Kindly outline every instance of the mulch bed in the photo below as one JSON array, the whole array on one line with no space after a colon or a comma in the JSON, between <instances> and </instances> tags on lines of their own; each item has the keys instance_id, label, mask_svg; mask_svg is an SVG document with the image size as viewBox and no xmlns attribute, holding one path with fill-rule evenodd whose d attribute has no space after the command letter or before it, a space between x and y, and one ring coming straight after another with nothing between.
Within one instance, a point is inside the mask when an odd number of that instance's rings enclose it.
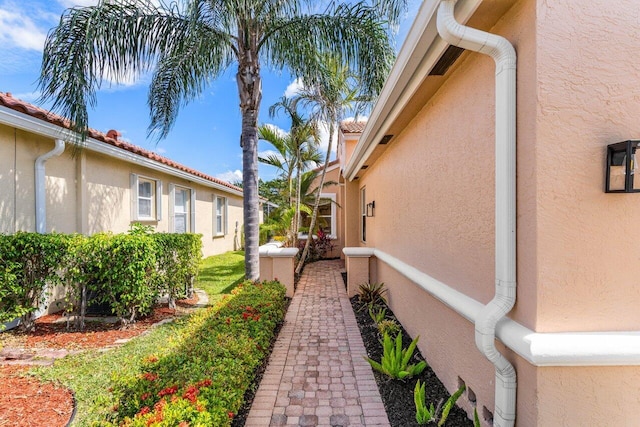
<instances>
[{"instance_id":1,"label":"mulch bed","mask_svg":"<svg viewBox=\"0 0 640 427\"><path fill-rule=\"evenodd\" d=\"M431 369L427 367L419 376L403 380L394 380L376 371L374 373L389 420L392 427L406 427L417 426L415 404L413 399L414 389L418 378L422 383L426 383L425 391L427 406L432 402L437 405L440 400L446 401L450 396L446 389ZM367 309L361 304L356 296L350 300L355 313L357 322L369 357L377 361L381 361L383 350L380 341L381 339L375 323L371 318ZM456 406L451 411L444 426L450 427L473 427L473 422L469 419L464 411ZM411 342L411 338L401 326L401 331L403 335L403 348L407 348ZM417 363L424 359L417 348L410 363ZM387 308L387 319L397 320L391 310Z\"/></svg>"},{"instance_id":2,"label":"mulch bed","mask_svg":"<svg viewBox=\"0 0 640 427\"><path fill-rule=\"evenodd\" d=\"M57 314L42 317L37 320L35 332L27 334L13 330L0 333L0 348L12 347L33 350L48 348L75 351L84 349L108 347L114 344L116 340L126 339L138 336L159 321L187 313L197 302L197 296L191 299L179 301L177 309L169 309L166 304L156 307L152 314L123 328L119 325L99 322L86 322L86 329L82 332L66 329L66 322L56 322L61 316ZM43 383L33 378L22 376L30 367L15 365L4 366L0 365L0 427L63 427L67 425L73 412L73 397L70 390L51 383Z\"/></svg>"}]
</instances>

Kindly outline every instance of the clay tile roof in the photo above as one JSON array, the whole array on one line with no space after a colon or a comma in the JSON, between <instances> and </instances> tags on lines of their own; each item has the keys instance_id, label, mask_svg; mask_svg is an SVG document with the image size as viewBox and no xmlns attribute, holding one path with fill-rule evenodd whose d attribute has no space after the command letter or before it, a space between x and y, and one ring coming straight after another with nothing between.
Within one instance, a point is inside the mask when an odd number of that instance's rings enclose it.
<instances>
[{"instance_id":1,"label":"clay tile roof","mask_svg":"<svg viewBox=\"0 0 640 427\"><path fill-rule=\"evenodd\" d=\"M88 137L158 162L173 168L226 187L238 191L242 192L242 189L223 180L208 175L178 163L172 160L135 145L126 142L119 139L120 133L115 130L111 130L105 134L94 129L88 129L87 133ZM71 125L69 120L51 112L21 100L15 98L9 93L0 92L0 105L58 126L70 129Z\"/></svg>"},{"instance_id":2,"label":"clay tile roof","mask_svg":"<svg viewBox=\"0 0 640 427\"><path fill-rule=\"evenodd\" d=\"M367 123L366 121L344 121L340 123L340 128L343 133L362 133Z\"/></svg>"}]
</instances>

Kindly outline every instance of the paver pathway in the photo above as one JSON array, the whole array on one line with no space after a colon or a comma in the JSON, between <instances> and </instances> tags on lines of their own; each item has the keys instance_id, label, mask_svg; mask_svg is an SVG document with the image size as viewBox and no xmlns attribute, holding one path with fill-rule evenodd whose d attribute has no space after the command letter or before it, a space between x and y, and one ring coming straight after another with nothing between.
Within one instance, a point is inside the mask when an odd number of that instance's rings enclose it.
<instances>
[{"instance_id":1,"label":"paver pathway","mask_svg":"<svg viewBox=\"0 0 640 427\"><path fill-rule=\"evenodd\" d=\"M284 323L246 421L246 427L275 426L390 426L370 365L362 358L366 353L346 291L341 275L344 263L339 260L314 262L306 266L288 310Z\"/></svg>"}]
</instances>

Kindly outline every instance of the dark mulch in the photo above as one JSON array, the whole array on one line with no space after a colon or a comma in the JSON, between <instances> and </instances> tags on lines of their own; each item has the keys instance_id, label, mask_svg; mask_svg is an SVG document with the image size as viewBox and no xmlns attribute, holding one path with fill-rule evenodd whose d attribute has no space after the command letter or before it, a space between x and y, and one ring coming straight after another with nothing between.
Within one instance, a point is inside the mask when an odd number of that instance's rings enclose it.
<instances>
[{"instance_id":1,"label":"dark mulch","mask_svg":"<svg viewBox=\"0 0 640 427\"><path fill-rule=\"evenodd\" d=\"M427 367L421 375L407 380L394 380L376 371L374 373L387 414L392 427L403 427L418 426L415 416L416 411L413 396L415 385L418 379L423 383L426 383L426 401L428 406L432 401L436 406L440 400L446 401L450 396L446 389L431 369ZM351 301L362 337L369 357L374 360L380 361L382 357L382 351L381 339L376 326L365 307L361 304L356 295ZM453 407L444 426L451 427L473 427L473 423L461 408ZM401 326L401 331L403 335L403 348L407 348L411 342L411 338ZM417 349L410 363L417 363L424 359ZM387 307L387 319L397 320L391 310ZM459 399L465 399L464 395Z\"/></svg>"}]
</instances>

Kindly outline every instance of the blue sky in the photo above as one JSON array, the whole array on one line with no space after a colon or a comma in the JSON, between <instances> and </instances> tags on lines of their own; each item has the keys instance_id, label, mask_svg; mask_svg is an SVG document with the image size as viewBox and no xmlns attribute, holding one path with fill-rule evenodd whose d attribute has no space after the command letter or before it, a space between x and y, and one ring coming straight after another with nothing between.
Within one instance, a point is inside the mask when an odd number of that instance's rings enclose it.
<instances>
[{"instance_id":1,"label":"blue sky","mask_svg":"<svg viewBox=\"0 0 640 427\"><path fill-rule=\"evenodd\" d=\"M182 108L174 128L165 140L158 141L147 139L146 130L149 123L149 114L146 102L148 79L144 77L127 85L105 87L98 92L98 102L96 108L89 111L89 122L91 127L103 132L113 129L120 131L123 139L134 144L159 153L185 165L211 175L230 181L240 180L242 167L241 150L239 145L241 116L239 109L234 65L224 75L209 84L201 98ZM58 23L61 14L67 7L94 5L98 0L0 0L0 92L12 92L14 97L35 103L38 97L37 84L41 61L42 49L47 32ZM263 98L259 123L271 123L288 130L288 124L285 118L268 118L268 107L277 101L285 92L293 90L297 84L288 73L263 69ZM399 47L421 2L412 0L407 16L400 28L397 43ZM266 180L274 178L277 172L268 166L260 165L260 177ZM259 149L261 153L271 149L268 143L260 142Z\"/></svg>"}]
</instances>

